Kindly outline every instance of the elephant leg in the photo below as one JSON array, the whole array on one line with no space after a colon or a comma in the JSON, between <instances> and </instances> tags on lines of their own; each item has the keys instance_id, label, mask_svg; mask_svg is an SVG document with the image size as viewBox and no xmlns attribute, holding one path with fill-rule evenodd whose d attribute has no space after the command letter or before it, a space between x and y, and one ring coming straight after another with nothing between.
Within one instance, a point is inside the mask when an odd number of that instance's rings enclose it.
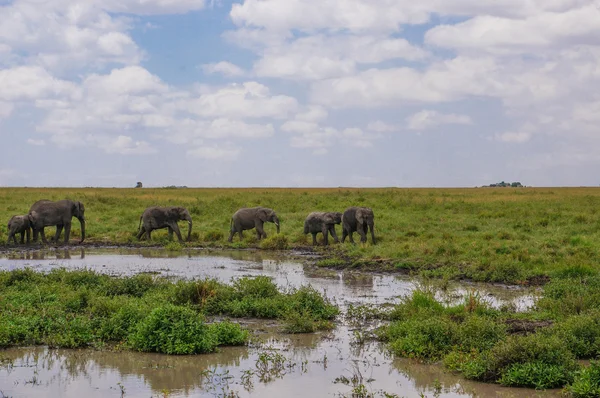
<instances>
[{"instance_id":1,"label":"elephant leg","mask_svg":"<svg viewBox=\"0 0 600 398\"><path fill-rule=\"evenodd\" d=\"M259 220L255 221L255 226L259 240L262 238L266 238L267 236L267 235L264 230L263 226L263 222Z\"/></svg>"},{"instance_id":2,"label":"elephant leg","mask_svg":"<svg viewBox=\"0 0 600 398\"><path fill-rule=\"evenodd\" d=\"M31 243L30 242L30 230L29 227L26 231L26 236L27 244Z\"/></svg>"},{"instance_id":3,"label":"elephant leg","mask_svg":"<svg viewBox=\"0 0 600 398\"><path fill-rule=\"evenodd\" d=\"M25 232L23 231L21 232L20 233L21 237L20 242L22 244L24 244Z\"/></svg>"},{"instance_id":4,"label":"elephant leg","mask_svg":"<svg viewBox=\"0 0 600 398\"><path fill-rule=\"evenodd\" d=\"M55 235L53 239L54 242L57 243L59 239L63 229L63 225L57 225Z\"/></svg>"},{"instance_id":5,"label":"elephant leg","mask_svg":"<svg viewBox=\"0 0 600 398\"><path fill-rule=\"evenodd\" d=\"M137 235L136 236L137 239L140 240L141 240L142 236L144 235L146 231L144 227L145 226L141 226L139 231Z\"/></svg>"},{"instance_id":6,"label":"elephant leg","mask_svg":"<svg viewBox=\"0 0 600 398\"><path fill-rule=\"evenodd\" d=\"M39 236L39 231L35 229L33 229L33 242L38 242Z\"/></svg>"},{"instance_id":7,"label":"elephant leg","mask_svg":"<svg viewBox=\"0 0 600 398\"><path fill-rule=\"evenodd\" d=\"M42 241L44 244L48 244L48 242L45 235L44 228L42 228L39 230L40 236L41 234Z\"/></svg>"},{"instance_id":8,"label":"elephant leg","mask_svg":"<svg viewBox=\"0 0 600 398\"><path fill-rule=\"evenodd\" d=\"M353 244L355 243L353 237L354 230L352 229L350 229L348 233L349 241Z\"/></svg>"},{"instance_id":9,"label":"elephant leg","mask_svg":"<svg viewBox=\"0 0 600 398\"><path fill-rule=\"evenodd\" d=\"M327 224L323 224L322 228L322 232L324 240L324 245L327 246L328 244L328 228Z\"/></svg>"},{"instance_id":10,"label":"elephant leg","mask_svg":"<svg viewBox=\"0 0 600 398\"><path fill-rule=\"evenodd\" d=\"M347 229L344 227L343 226L342 233L342 237L341 242L344 243L346 238L348 235Z\"/></svg>"},{"instance_id":11,"label":"elephant leg","mask_svg":"<svg viewBox=\"0 0 600 398\"><path fill-rule=\"evenodd\" d=\"M8 242L9 244L12 237L13 240L15 245L17 244L17 239L15 235L16 235L16 233L12 233L9 235Z\"/></svg>"},{"instance_id":12,"label":"elephant leg","mask_svg":"<svg viewBox=\"0 0 600 398\"><path fill-rule=\"evenodd\" d=\"M239 236L241 242L243 239L243 232L241 228L239 231Z\"/></svg>"},{"instance_id":13,"label":"elephant leg","mask_svg":"<svg viewBox=\"0 0 600 398\"><path fill-rule=\"evenodd\" d=\"M335 225L330 225L329 227L329 231L334 239L334 241L335 243L339 243L339 240L335 230Z\"/></svg>"},{"instance_id":14,"label":"elephant leg","mask_svg":"<svg viewBox=\"0 0 600 398\"><path fill-rule=\"evenodd\" d=\"M71 223L69 222L64 225L64 243L67 244L68 244L70 239ZM58 242L58 238L57 236L57 240Z\"/></svg>"},{"instance_id":15,"label":"elephant leg","mask_svg":"<svg viewBox=\"0 0 600 398\"><path fill-rule=\"evenodd\" d=\"M234 228L231 228L230 233L228 240L228 242L232 243L230 242L232 242L234 233L235 233Z\"/></svg>"},{"instance_id":16,"label":"elephant leg","mask_svg":"<svg viewBox=\"0 0 600 398\"><path fill-rule=\"evenodd\" d=\"M312 234L313 246L317 245L318 243L316 237L317 233L315 232L310 233Z\"/></svg>"},{"instance_id":17,"label":"elephant leg","mask_svg":"<svg viewBox=\"0 0 600 398\"><path fill-rule=\"evenodd\" d=\"M373 225L369 225L369 229L371 234L372 242L374 244L376 244L376 241L374 233L374 227Z\"/></svg>"},{"instance_id":18,"label":"elephant leg","mask_svg":"<svg viewBox=\"0 0 600 398\"><path fill-rule=\"evenodd\" d=\"M177 236L179 241L183 243L184 242L181 235L179 228L176 222L175 223L174 222L170 228L174 231Z\"/></svg>"},{"instance_id":19,"label":"elephant leg","mask_svg":"<svg viewBox=\"0 0 600 398\"><path fill-rule=\"evenodd\" d=\"M149 227L150 228L146 229L146 233L147 239L149 242L151 239L151 235L152 229Z\"/></svg>"},{"instance_id":20,"label":"elephant leg","mask_svg":"<svg viewBox=\"0 0 600 398\"><path fill-rule=\"evenodd\" d=\"M367 241L366 234L367 225L365 224L358 224L357 231L360 236L360 239L361 243L365 243Z\"/></svg>"},{"instance_id":21,"label":"elephant leg","mask_svg":"<svg viewBox=\"0 0 600 398\"><path fill-rule=\"evenodd\" d=\"M170 226L166 228L168 228L168 239L171 241L173 238L173 230Z\"/></svg>"}]
</instances>

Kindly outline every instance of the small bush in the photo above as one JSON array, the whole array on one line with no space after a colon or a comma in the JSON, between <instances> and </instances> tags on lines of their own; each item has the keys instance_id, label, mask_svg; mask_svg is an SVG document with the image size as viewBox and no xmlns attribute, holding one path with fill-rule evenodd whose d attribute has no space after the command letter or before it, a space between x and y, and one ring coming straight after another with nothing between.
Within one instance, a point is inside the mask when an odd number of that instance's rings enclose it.
<instances>
[{"instance_id":1,"label":"small bush","mask_svg":"<svg viewBox=\"0 0 600 398\"><path fill-rule=\"evenodd\" d=\"M260 242L260 248L264 250L284 250L289 247L288 240L286 236L281 234L275 234L277 235L272 235L268 237Z\"/></svg>"},{"instance_id":2,"label":"small bush","mask_svg":"<svg viewBox=\"0 0 600 398\"><path fill-rule=\"evenodd\" d=\"M397 355L404 357L414 358L426 360L439 360L451 350L456 338L457 328L455 324L442 318L427 318L429 319L404 321L392 323L387 329L385 333L385 339L389 341L391 350Z\"/></svg>"},{"instance_id":3,"label":"small bush","mask_svg":"<svg viewBox=\"0 0 600 398\"><path fill-rule=\"evenodd\" d=\"M241 298L268 298L278 296L279 292L274 282L268 276L258 276L254 278L241 278L236 280L233 284L237 297Z\"/></svg>"},{"instance_id":4,"label":"small bush","mask_svg":"<svg viewBox=\"0 0 600 398\"><path fill-rule=\"evenodd\" d=\"M592 358L600 355L600 313L595 312L589 314L570 317L556 327L556 333L569 349L578 358Z\"/></svg>"},{"instance_id":5,"label":"small bush","mask_svg":"<svg viewBox=\"0 0 600 398\"><path fill-rule=\"evenodd\" d=\"M502 385L508 386L527 387L539 389L545 389L559 387L564 385L572 379L572 375L566 370L564 366L558 365L548 364L544 362L539 361L535 362L517 363L512 365L504 371L499 381Z\"/></svg>"},{"instance_id":6,"label":"small bush","mask_svg":"<svg viewBox=\"0 0 600 398\"><path fill-rule=\"evenodd\" d=\"M246 344L249 338L249 331L244 329L240 325L228 321L215 323L208 326L210 333L215 335L217 339L218 345L227 346L237 346Z\"/></svg>"},{"instance_id":7,"label":"small bush","mask_svg":"<svg viewBox=\"0 0 600 398\"><path fill-rule=\"evenodd\" d=\"M573 383L566 387L566 391L568 395L574 398L591 398L600 396L600 362L596 361L591 361L590 365L577 372L574 379Z\"/></svg>"},{"instance_id":8,"label":"small bush","mask_svg":"<svg viewBox=\"0 0 600 398\"><path fill-rule=\"evenodd\" d=\"M224 239L224 235L221 231L215 230L209 230L211 231L207 231L204 235L204 241L207 242L216 242Z\"/></svg>"},{"instance_id":9,"label":"small bush","mask_svg":"<svg viewBox=\"0 0 600 398\"><path fill-rule=\"evenodd\" d=\"M169 242L164 246L166 250L171 251L181 251L183 248L182 244L176 241L172 241L170 242Z\"/></svg>"},{"instance_id":10,"label":"small bush","mask_svg":"<svg viewBox=\"0 0 600 398\"><path fill-rule=\"evenodd\" d=\"M133 349L146 352L154 352L170 354L192 354L213 352L219 343L218 335L211 333L209 328L205 325L203 316L188 308L168 304L163 306L156 308L138 325L136 329L128 338L129 343Z\"/></svg>"},{"instance_id":11,"label":"small bush","mask_svg":"<svg viewBox=\"0 0 600 398\"><path fill-rule=\"evenodd\" d=\"M284 329L283 329L285 333L297 334L298 333L311 333L315 331L316 327L315 323L310 314L305 313L291 312L286 317L284 321L285 322Z\"/></svg>"}]
</instances>

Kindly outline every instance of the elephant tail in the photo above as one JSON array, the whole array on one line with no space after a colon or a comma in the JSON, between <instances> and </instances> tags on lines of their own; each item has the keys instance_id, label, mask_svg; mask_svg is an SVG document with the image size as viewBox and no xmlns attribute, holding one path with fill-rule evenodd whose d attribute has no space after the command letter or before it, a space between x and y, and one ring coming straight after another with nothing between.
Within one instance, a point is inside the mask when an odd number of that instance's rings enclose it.
<instances>
[{"instance_id":1,"label":"elephant tail","mask_svg":"<svg viewBox=\"0 0 600 398\"><path fill-rule=\"evenodd\" d=\"M233 231L233 216L230 220L230 231Z\"/></svg>"},{"instance_id":2,"label":"elephant tail","mask_svg":"<svg viewBox=\"0 0 600 398\"><path fill-rule=\"evenodd\" d=\"M138 233L141 229L141 227L143 216L144 215L140 216L140 219L138 227Z\"/></svg>"}]
</instances>

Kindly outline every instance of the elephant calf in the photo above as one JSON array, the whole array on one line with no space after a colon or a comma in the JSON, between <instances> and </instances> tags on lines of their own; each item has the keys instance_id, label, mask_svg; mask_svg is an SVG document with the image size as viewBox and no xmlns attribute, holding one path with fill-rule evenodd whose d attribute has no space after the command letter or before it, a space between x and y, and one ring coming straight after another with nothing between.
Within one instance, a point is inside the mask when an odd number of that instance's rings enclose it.
<instances>
[{"instance_id":1,"label":"elephant calf","mask_svg":"<svg viewBox=\"0 0 600 398\"><path fill-rule=\"evenodd\" d=\"M343 230L342 235L342 243L344 243L346 237L349 236L350 243L354 243L353 236L352 237L353 232L358 232L361 238L361 243L365 243L367 240L366 233L370 230L373 245L376 241L374 233L374 214L372 209L364 207L348 207L342 215L342 226Z\"/></svg>"},{"instance_id":2,"label":"elephant calf","mask_svg":"<svg viewBox=\"0 0 600 398\"><path fill-rule=\"evenodd\" d=\"M342 213L336 212L312 212L306 217L304 225L304 234L312 233L313 245L317 245L316 235L320 232L323 234L324 240L324 244L328 246L328 236L330 233L336 243L339 242L335 229L335 225L341 223L342 219Z\"/></svg>"},{"instance_id":3,"label":"elephant calf","mask_svg":"<svg viewBox=\"0 0 600 398\"><path fill-rule=\"evenodd\" d=\"M30 242L31 216L27 215L19 215L11 217L8 223L8 239L7 244L10 244L11 238L13 239L15 244L17 244L16 234L21 233L21 244L25 244L25 233L27 238L27 244L31 243Z\"/></svg>"},{"instance_id":4,"label":"elephant calf","mask_svg":"<svg viewBox=\"0 0 600 398\"><path fill-rule=\"evenodd\" d=\"M263 224L268 221L274 223L277 228L277 233L280 232L279 220L274 210L262 207L255 207L253 208L243 208L238 210L232 217L230 224L230 235L227 241L232 242L235 233L239 233L240 240L244 239L241 231L256 228L257 235L259 240L268 237L263 227Z\"/></svg>"},{"instance_id":5,"label":"elephant calf","mask_svg":"<svg viewBox=\"0 0 600 398\"><path fill-rule=\"evenodd\" d=\"M168 228L169 239L172 239L174 230L180 242L184 242L182 238L177 222L180 221L188 221L188 230L187 241L190 240L192 229L192 219L190 214L187 209L180 207L150 207L145 210L140 218L140 222L138 229L137 239L141 239L145 234L148 240L151 240L151 231L158 229Z\"/></svg>"}]
</instances>

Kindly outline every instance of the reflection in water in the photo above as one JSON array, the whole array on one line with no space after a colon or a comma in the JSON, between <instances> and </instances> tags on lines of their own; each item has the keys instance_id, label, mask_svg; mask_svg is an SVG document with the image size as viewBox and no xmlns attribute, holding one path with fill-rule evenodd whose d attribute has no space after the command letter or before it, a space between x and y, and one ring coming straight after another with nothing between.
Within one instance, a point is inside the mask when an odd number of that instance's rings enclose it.
<instances>
[{"instance_id":1,"label":"reflection in water","mask_svg":"<svg viewBox=\"0 0 600 398\"><path fill-rule=\"evenodd\" d=\"M214 354L191 356L171 356L130 352L106 352L90 350L55 350L42 347L0 351L0 390L6 396L59 397L93 397L120 396L119 382L126 389L126 397L163 396L167 391L170 397L217 396L233 391L242 396L278 397L333 396L340 393L349 394L351 387L333 382L340 376L352 377L358 371L366 378L375 379L366 386L374 393L383 391L407 397L432 396L436 379L443 385L442 397L468 397L483 396L506 397L558 397L556 393L502 388L497 386L470 382L448 373L438 366L418 364L408 360L392 359L381 345L374 343L362 346L353 344L353 333L348 324L341 324L331 333L300 335L274 335L272 324L246 321L260 341L249 347L226 347ZM154 249L132 250L117 249L118 255L106 250L52 250L12 254L0 260L0 270L28 267L45 272L53 268L88 268L99 272L120 275L148 272L180 278L217 278L224 281L243 276L268 275L281 287L312 285L342 307L352 304L378 304L393 303L414 289L414 281L406 277L313 269L270 254L247 251L231 252L190 252L184 255ZM527 303L532 292L477 284L456 284L448 290L459 297L475 289L497 306L504 302ZM260 358L277 358L276 353L285 359L284 372L267 382L260 382L257 364Z\"/></svg>"}]
</instances>

